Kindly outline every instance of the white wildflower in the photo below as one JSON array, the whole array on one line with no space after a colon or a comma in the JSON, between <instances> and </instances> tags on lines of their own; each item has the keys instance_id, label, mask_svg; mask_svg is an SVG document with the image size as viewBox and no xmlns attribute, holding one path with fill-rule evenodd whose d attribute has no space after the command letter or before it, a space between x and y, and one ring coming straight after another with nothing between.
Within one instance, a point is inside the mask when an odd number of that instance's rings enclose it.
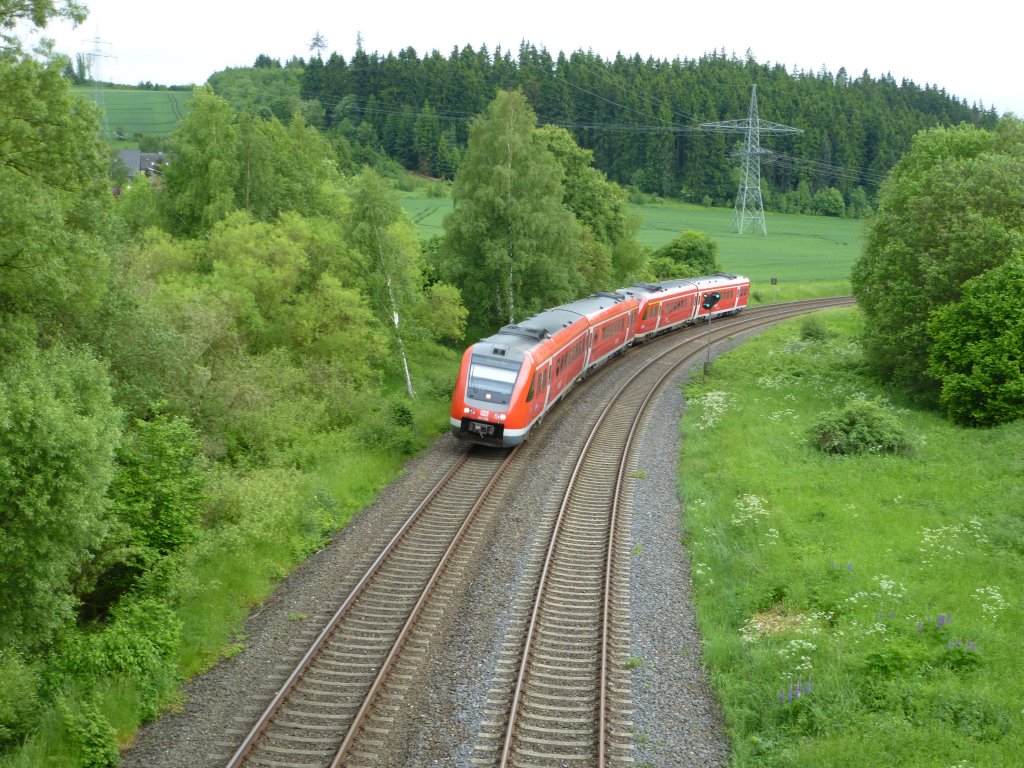
<instances>
[{"instance_id":1,"label":"white wildflower","mask_svg":"<svg viewBox=\"0 0 1024 768\"><path fill-rule=\"evenodd\" d=\"M735 505L739 513L731 519L731 524L740 526L755 520L759 517L766 517L770 514L765 507L766 500L753 494L744 494L736 498Z\"/></svg>"},{"instance_id":2,"label":"white wildflower","mask_svg":"<svg viewBox=\"0 0 1024 768\"><path fill-rule=\"evenodd\" d=\"M997 586L988 586L976 589L973 597L980 602L982 611L991 619L995 620L1008 605Z\"/></svg>"},{"instance_id":3,"label":"white wildflower","mask_svg":"<svg viewBox=\"0 0 1024 768\"><path fill-rule=\"evenodd\" d=\"M728 406L728 402L731 396L729 393L721 391L709 391L695 399L695 403L701 407L702 411L701 417L697 424L697 428L703 430L714 426L726 411Z\"/></svg>"}]
</instances>

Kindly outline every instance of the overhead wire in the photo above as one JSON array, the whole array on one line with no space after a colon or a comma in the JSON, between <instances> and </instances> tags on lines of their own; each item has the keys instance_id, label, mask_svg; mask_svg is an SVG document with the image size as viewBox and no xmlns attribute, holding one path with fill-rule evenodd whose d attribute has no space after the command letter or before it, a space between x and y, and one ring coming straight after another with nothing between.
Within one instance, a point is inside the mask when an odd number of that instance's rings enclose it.
<instances>
[{"instance_id":1,"label":"overhead wire","mask_svg":"<svg viewBox=\"0 0 1024 768\"><path fill-rule=\"evenodd\" d=\"M799 157L762 148L762 162L795 171L810 170L818 173L865 184L876 186L885 178L885 174L877 171L851 169L833 164ZM692 125L666 124L656 125L640 123L600 123L579 121L551 120L547 124L568 129L643 134L706 135L715 131ZM428 116L447 122L468 122L477 117L476 113L453 111L435 111L431 113L381 107L350 105L346 110L388 117L418 118ZM577 90L623 111L633 112L647 119L657 117L602 95L569 80L555 73L554 77ZM619 88L628 86L612 81L607 75L577 64L581 68ZM658 100L652 100L657 104L663 103Z\"/></svg>"}]
</instances>

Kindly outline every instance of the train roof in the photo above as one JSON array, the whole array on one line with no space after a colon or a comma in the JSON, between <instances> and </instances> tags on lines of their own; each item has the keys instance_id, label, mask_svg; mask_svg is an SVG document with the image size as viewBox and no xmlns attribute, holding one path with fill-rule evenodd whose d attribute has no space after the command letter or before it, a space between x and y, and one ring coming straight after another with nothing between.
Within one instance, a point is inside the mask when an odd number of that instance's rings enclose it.
<instances>
[{"instance_id":1,"label":"train roof","mask_svg":"<svg viewBox=\"0 0 1024 768\"><path fill-rule=\"evenodd\" d=\"M506 325L497 333L483 339L474 346L475 351L508 359L522 361L526 352L582 318L590 316L613 306L627 298L621 294L603 292L549 309L514 324Z\"/></svg>"},{"instance_id":2,"label":"train roof","mask_svg":"<svg viewBox=\"0 0 1024 768\"><path fill-rule=\"evenodd\" d=\"M711 275L671 280L654 283L640 283L627 287L618 289L619 293L630 296L635 296L641 294L653 294L671 290L686 286L691 286L699 290L719 285L731 283L738 280L747 280L744 276L729 273L719 272Z\"/></svg>"}]
</instances>

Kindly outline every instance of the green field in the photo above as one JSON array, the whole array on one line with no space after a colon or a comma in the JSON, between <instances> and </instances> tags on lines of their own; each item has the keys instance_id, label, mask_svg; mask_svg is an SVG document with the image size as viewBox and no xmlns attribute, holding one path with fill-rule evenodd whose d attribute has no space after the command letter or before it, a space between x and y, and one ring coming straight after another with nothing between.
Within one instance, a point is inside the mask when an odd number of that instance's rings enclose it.
<instances>
[{"instance_id":1,"label":"green field","mask_svg":"<svg viewBox=\"0 0 1024 768\"><path fill-rule=\"evenodd\" d=\"M876 452L840 456L823 454L811 444L812 426L826 413L859 398L897 396L859 374L861 315L849 308L778 326L716 360L712 372L688 385L680 484L686 510L683 522L707 664L730 731L734 768L873 768L880 765L919 768L1009 768L1024 765L1024 673L1020 624L1024 614L1024 487L1020 482L1024 449L1024 421L986 430L956 427L932 412L890 406L913 448L897 456Z\"/></svg>"},{"instance_id":2,"label":"green field","mask_svg":"<svg viewBox=\"0 0 1024 768\"><path fill-rule=\"evenodd\" d=\"M732 209L707 207L675 202L665 202L656 205L630 206L643 222L637 239L644 245L653 248L663 246L684 230L700 231L715 239L719 246L719 260L723 269L747 275L757 286L763 286L766 293L770 291L770 277L778 278L777 294L784 292L787 285L820 282L848 281L850 269L863 247L863 221L855 220L774 213L766 213L767 237L747 233L742 236L729 231L734 213ZM421 194L403 195L403 204L416 225L421 237L426 238L443 234L443 218L452 208L451 198L428 198Z\"/></svg>"},{"instance_id":3,"label":"green field","mask_svg":"<svg viewBox=\"0 0 1024 768\"><path fill-rule=\"evenodd\" d=\"M96 89L91 86L73 87L74 92L87 97L100 105L105 110L107 138L113 140L120 134L131 140L136 134L167 135L173 131L189 108L193 95L191 91L169 90L144 90L115 87Z\"/></svg>"}]
</instances>

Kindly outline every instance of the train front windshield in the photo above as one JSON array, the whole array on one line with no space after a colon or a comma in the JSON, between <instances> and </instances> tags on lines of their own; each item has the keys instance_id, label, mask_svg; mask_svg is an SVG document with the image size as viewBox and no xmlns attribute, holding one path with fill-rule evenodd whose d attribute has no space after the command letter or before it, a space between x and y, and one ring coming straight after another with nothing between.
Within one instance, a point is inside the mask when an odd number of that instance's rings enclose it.
<instances>
[{"instance_id":1,"label":"train front windshield","mask_svg":"<svg viewBox=\"0 0 1024 768\"><path fill-rule=\"evenodd\" d=\"M486 362L479 361L475 359L471 361L467 386L467 397L496 404L509 404L519 370L518 364L514 367Z\"/></svg>"}]
</instances>

